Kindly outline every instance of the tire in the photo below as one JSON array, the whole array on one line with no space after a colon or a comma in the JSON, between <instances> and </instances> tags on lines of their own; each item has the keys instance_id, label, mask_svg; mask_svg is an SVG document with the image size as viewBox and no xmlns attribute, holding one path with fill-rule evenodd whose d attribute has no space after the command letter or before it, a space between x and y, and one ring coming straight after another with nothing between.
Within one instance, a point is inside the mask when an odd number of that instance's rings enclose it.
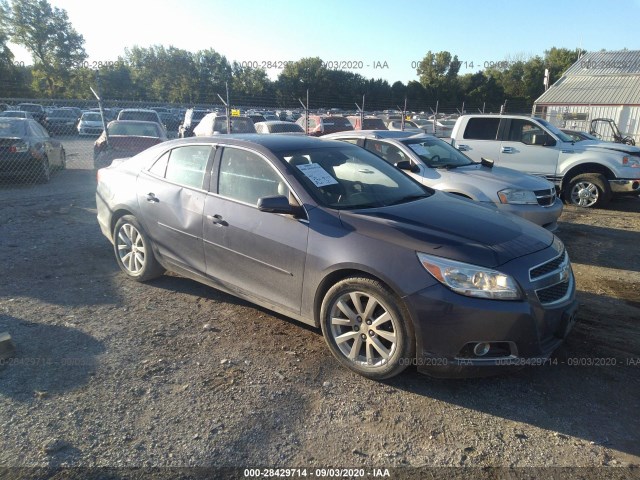
<instances>
[{"instance_id":1,"label":"tire","mask_svg":"<svg viewBox=\"0 0 640 480\"><path fill-rule=\"evenodd\" d=\"M66 153L64 149L61 149L60 158L61 163L59 169L62 170L66 169Z\"/></svg>"},{"instance_id":2,"label":"tire","mask_svg":"<svg viewBox=\"0 0 640 480\"><path fill-rule=\"evenodd\" d=\"M51 178L51 169L48 158L45 156L39 163L37 167L36 178L36 182L40 184L45 184L49 182Z\"/></svg>"},{"instance_id":3,"label":"tire","mask_svg":"<svg viewBox=\"0 0 640 480\"><path fill-rule=\"evenodd\" d=\"M604 176L600 174L580 174L570 180L564 193L564 200L569 204L583 208L601 208L608 204L611 199L612 195L608 182Z\"/></svg>"},{"instance_id":4,"label":"tire","mask_svg":"<svg viewBox=\"0 0 640 480\"><path fill-rule=\"evenodd\" d=\"M164 269L157 261L154 254L150 240L135 217L131 215L124 215L116 223L113 236L114 240L114 251L117 263L123 272L136 281L143 282L159 277L164 273Z\"/></svg>"},{"instance_id":5,"label":"tire","mask_svg":"<svg viewBox=\"0 0 640 480\"><path fill-rule=\"evenodd\" d=\"M337 283L328 290L322 302L320 315L322 331L326 342L332 354L342 365L361 375L374 380L382 380L397 375L415 360L415 337L412 323L399 298L387 287L375 279L366 277L349 277Z\"/></svg>"}]
</instances>

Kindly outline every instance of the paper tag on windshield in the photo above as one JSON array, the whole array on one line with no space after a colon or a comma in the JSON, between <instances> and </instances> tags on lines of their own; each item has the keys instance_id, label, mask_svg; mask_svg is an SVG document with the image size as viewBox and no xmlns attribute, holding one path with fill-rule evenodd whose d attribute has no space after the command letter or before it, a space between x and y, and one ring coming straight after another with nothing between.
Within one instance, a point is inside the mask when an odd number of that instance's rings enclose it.
<instances>
[{"instance_id":1,"label":"paper tag on windshield","mask_svg":"<svg viewBox=\"0 0 640 480\"><path fill-rule=\"evenodd\" d=\"M429 156L429 151L421 144L416 144L418 143L414 144L410 144L408 145L416 154L425 156Z\"/></svg>"},{"instance_id":2,"label":"paper tag on windshield","mask_svg":"<svg viewBox=\"0 0 640 480\"><path fill-rule=\"evenodd\" d=\"M308 178L312 181L315 186L320 187L329 185L338 184L338 183L327 171L323 169L321 165L314 163L309 164L305 164L299 165L296 167Z\"/></svg>"}]
</instances>

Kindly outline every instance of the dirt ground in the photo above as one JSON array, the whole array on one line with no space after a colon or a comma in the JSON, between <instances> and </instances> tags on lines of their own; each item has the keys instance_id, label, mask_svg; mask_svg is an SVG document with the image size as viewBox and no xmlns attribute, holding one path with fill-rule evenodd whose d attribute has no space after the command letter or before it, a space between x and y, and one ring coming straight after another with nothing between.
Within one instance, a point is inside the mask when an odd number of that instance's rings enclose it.
<instances>
[{"instance_id":1,"label":"dirt ground","mask_svg":"<svg viewBox=\"0 0 640 480\"><path fill-rule=\"evenodd\" d=\"M390 468L390 478L451 476L455 470L430 471L430 467L496 467L534 473L537 467L578 467L582 478L638 478L640 461L640 198L617 199L605 210L586 211L565 207L558 234L566 244L576 276L580 306L577 323L566 343L554 356L556 363L491 378L463 380L436 380L411 370L385 383L371 382L336 365L319 332L180 276L170 274L145 285L132 282L119 272L109 243L101 234L95 218L94 172L73 166L74 154L70 154L70 168L43 186L0 183L0 332L10 332L17 349L15 357L0 367L0 461L0 478L23 478L19 467L172 467L307 468L314 476L373 477L375 467ZM357 469L337 476L321 471L331 466ZM241 469L236 478L248 478Z\"/></svg>"}]
</instances>

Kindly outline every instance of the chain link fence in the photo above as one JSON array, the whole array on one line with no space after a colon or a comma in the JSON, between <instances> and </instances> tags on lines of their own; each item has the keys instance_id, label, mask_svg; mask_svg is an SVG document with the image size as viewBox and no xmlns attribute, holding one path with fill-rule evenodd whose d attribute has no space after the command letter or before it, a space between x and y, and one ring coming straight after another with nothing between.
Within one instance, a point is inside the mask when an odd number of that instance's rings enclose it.
<instances>
[{"instance_id":1,"label":"chain link fence","mask_svg":"<svg viewBox=\"0 0 640 480\"><path fill-rule=\"evenodd\" d=\"M157 143L182 136L181 130L187 109L192 108L208 112L218 111L222 116L229 112L231 116L248 116L252 121L275 120L299 123L304 130L314 135L312 117L330 115L347 117L359 128L357 119L377 117L385 122L394 122L389 128L421 128L427 133L448 139L455 120L462 113L496 113L507 110L504 105L492 109L484 105L440 105L438 101L431 105L416 105L409 99L401 105L394 101L379 105L387 108L360 110L363 98L359 99L349 106L330 98L314 99L312 95L309 100L298 99L297 106L293 102L285 108L276 97L263 99L259 105L248 104L241 99L230 101L228 111L222 102L214 104L179 105L168 103L104 99L102 116L96 100L11 98L0 98L0 186L48 183L51 179L65 170L92 170L109 164L113 158L131 156ZM530 115L531 105L514 105L508 107L509 113L523 112ZM105 126L119 117L128 119L125 124L112 123L108 130L108 140L103 132ZM147 124L136 124L136 121L150 122L154 114L162 127L156 128Z\"/></svg>"}]
</instances>

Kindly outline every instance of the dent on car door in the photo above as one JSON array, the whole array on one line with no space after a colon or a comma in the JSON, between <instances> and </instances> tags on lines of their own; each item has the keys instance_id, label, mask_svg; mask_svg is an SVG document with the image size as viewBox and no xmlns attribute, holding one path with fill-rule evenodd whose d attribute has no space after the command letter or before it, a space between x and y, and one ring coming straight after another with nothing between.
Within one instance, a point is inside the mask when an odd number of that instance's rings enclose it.
<instances>
[{"instance_id":1,"label":"dent on car door","mask_svg":"<svg viewBox=\"0 0 640 480\"><path fill-rule=\"evenodd\" d=\"M166 260L193 271L204 273L204 254L202 242L202 217L206 192L203 187L212 155L212 145L189 145L175 148L164 153L151 167L148 171L144 171L139 175L137 184L138 204L142 214L141 219L160 256Z\"/></svg>"},{"instance_id":2,"label":"dent on car door","mask_svg":"<svg viewBox=\"0 0 640 480\"><path fill-rule=\"evenodd\" d=\"M203 235L207 274L229 288L298 313L300 307L308 234L308 225L306 221L292 216L262 212L257 207L258 199L266 196L285 195L294 201L288 185L268 159L254 152L234 147L225 147L220 157L217 180L205 202Z\"/></svg>"}]
</instances>

